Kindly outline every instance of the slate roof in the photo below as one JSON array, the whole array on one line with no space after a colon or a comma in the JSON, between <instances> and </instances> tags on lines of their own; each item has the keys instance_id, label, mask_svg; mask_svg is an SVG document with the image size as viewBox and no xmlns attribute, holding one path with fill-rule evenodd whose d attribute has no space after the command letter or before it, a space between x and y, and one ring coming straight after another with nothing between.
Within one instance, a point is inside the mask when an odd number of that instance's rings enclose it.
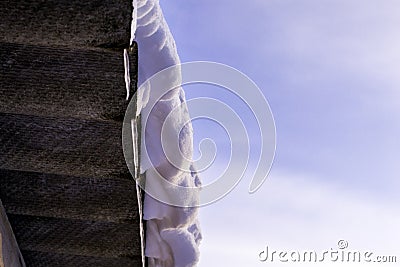
<instances>
[{"instance_id":1,"label":"slate roof","mask_svg":"<svg viewBox=\"0 0 400 267\"><path fill-rule=\"evenodd\" d=\"M124 77L123 48L129 47L132 1L112 0L90 1L62 0L30 1L0 1L0 196L27 266L141 266L140 216L135 184L126 166L121 143L122 122L127 104ZM132 85L137 79L137 52L130 54L130 66Z\"/></svg>"}]
</instances>

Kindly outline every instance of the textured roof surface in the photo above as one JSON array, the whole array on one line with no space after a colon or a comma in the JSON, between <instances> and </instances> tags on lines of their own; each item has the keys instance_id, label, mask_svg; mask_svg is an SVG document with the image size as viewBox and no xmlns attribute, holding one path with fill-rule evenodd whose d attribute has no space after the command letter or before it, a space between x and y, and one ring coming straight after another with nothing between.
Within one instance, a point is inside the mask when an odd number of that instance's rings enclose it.
<instances>
[{"instance_id":1,"label":"textured roof surface","mask_svg":"<svg viewBox=\"0 0 400 267\"><path fill-rule=\"evenodd\" d=\"M91 1L1 1L0 6L0 119L0 196L27 266L141 266L140 218L135 184L130 175L123 156L121 140L122 120L127 106L124 73L123 49L129 46L132 5L130 1L113 0ZM131 79L135 85L137 69L137 53L131 53L130 58Z\"/></svg>"}]
</instances>

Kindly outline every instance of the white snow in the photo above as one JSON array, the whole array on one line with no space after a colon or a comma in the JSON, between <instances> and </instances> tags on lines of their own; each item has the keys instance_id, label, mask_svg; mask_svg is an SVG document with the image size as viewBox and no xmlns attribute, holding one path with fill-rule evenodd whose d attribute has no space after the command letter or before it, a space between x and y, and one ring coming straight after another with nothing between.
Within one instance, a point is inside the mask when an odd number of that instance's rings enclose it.
<instances>
[{"instance_id":1,"label":"white snow","mask_svg":"<svg viewBox=\"0 0 400 267\"><path fill-rule=\"evenodd\" d=\"M146 124L142 120L142 125L147 125L142 134L146 143L141 145L146 147L148 156L141 156L141 172L146 174L146 186L153 186L150 181L158 179L158 173L171 183L182 186L201 187L199 178L190 162L193 152L193 132L188 112L185 102L185 96L182 88L178 87L173 89L156 101L154 106L149 104L151 99L161 92L154 92L159 88L151 88L149 83L145 83L148 78L168 67L180 64L174 39L163 16L158 0L133 0L134 7L132 27L132 36L138 44L139 58L139 71L138 84L139 90L137 96L137 113L147 114L141 117L146 119ZM188 207L176 207L162 203L146 194L144 202L143 215L147 223L146 243L145 254L149 259L149 266L195 266L199 259L199 244L202 238L197 217L198 208ZM171 141L179 144L179 151L163 151L163 145L161 138L162 131ZM179 67L174 73L174 77L163 86L167 87L182 79ZM185 196L190 203L196 202L199 196ZM167 116L172 112L173 116L165 122ZM165 146L171 150L171 146Z\"/></svg>"},{"instance_id":2,"label":"white snow","mask_svg":"<svg viewBox=\"0 0 400 267\"><path fill-rule=\"evenodd\" d=\"M134 41L136 36L137 20L137 0L132 0L132 9L133 7L132 14L131 29L130 44L132 47L132 45Z\"/></svg>"}]
</instances>

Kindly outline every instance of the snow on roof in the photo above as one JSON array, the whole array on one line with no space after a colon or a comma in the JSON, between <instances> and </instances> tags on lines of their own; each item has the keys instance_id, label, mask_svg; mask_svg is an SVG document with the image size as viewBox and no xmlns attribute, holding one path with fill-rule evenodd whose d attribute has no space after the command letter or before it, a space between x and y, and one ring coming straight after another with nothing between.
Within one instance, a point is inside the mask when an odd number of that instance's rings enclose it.
<instances>
[{"instance_id":1,"label":"snow on roof","mask_svg":"<svg viewBox=\"0 0 400 267\"><path fill-rule=\"evenodd\" d=\"M147 118L146 127L142 133L145 137L146 143L141 145L147 148L148 158L142 156L141 171L146 173L147 177L161 173L163 177L169 181L183 185L189 185L200 186L199 178L192 165L186 166L187 160L178 161L179 166L170 163L166 155L171 153L163 151L161 140L161 130L164 125L166 116L174 110L175 122L166 127L169 136L179 138L180 154L191 159L193 151L193 131L190 123L181 128L183 122L190 121L185 101L185 96L181 86L170 91L155 103L153 107L146 106L157 88L150 88L145 84L146 80L163 69L180 64L180 60L177 51L174 39L164 18L158 0L134 0L133 4L136 8L133 13L132 36L138 44L139 51L138 104L138 112L147 112L148 116L141 117ZM197 208L189 207L175 207L161 202L146 194L144 202L144 218L147 222L146 245L145 254L149 259L149 266L193 266L199 261L199 251L198 246L201 240L201 234L197 217ZM177 71L173 80L180 80L181 73ZM194 199L199 196L189 196Z\"/></svg>"}]
</instances>

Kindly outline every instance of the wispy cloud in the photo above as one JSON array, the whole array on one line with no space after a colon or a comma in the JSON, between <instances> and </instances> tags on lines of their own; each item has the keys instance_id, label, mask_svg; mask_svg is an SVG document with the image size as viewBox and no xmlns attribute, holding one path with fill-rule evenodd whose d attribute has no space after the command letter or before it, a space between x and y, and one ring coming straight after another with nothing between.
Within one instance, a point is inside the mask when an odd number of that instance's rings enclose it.
<instances>
[{"instance_id":1,"label":"wispy cloud","mask_svg":"<svg viewBox=\"0 0 400 267\"><path fill-rule=\"evenodd\" d=\"M396 200L390 202L346 188L341 187L319 178L301 174L280 173L275 170L260 192L253 195L247 195L246 186L240 186L224 199L212 206L203 208L201 214L204 237L202 249L201 266L261 266L267 264L258 261L258 254L266 245L277 250L311 250L322 251L337 247L337 242L341 239L348 240L350 250L369 250L378 254L387 255L396 255L400 236L397 226L400 222L400 216L397 211ZM348 266L362 266L353 264ZM223 211L223 216L218 213Z\"/></svg>"}]
</instances>

